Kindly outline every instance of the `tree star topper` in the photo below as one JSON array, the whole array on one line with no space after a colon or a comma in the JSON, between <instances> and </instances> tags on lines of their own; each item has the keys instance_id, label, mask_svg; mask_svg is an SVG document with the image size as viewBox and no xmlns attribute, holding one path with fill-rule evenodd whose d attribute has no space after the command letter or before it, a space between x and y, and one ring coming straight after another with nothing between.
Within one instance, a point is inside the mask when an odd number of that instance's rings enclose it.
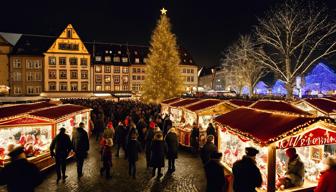
<instances>
[{"instance_id":1,"label":"tree star topper","mask_svg":"<svg viewBox=\"0 0 336 192\"><path fill-rule=\"evenodd\" d=\"M167 11L165 8L162 8L161 10L161 14L166 15Z\"/></svg>"}]
</instances>

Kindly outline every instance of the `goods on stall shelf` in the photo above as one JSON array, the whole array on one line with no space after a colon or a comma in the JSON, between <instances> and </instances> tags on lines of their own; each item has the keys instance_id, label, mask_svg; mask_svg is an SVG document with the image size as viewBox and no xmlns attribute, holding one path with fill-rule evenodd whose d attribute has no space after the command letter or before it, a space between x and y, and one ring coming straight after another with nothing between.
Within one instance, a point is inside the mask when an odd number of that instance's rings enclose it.
<instances>
[{"instance_id":1,"label":"goods on stall shelf","mask_svg":"<svg viewBox=\"0 0 336 192\"><path fill-rule=\"evenodd\" d=\"M219 149L223 154L223 161L229 171L234 162L241 158L245 153L245 147L252 146L256 148L261 152L256 157L257 165L261 171L263 179L263 185L261 190L274 191L276 182L280 177L284 176L287 164L287 158L285 155L285 150L292 147L296 148L299 155L304 163L305 169L305 180L304 185L297 188L308 188L316 186L322 167L322 160L331 155L335 155L336 143L336 127L332 120L327 118L316 118L312 116L304 116L296 114L290 114L276 113L247 108L243 107L217 117L214 120L217 127L221 130L219 136Z\"/></svg>"},{"instance_id":2,"label":"goods on stall shelf","mask_svg":"<svg viewBox=\"0 0 336 192\"><path fill-rule=\"evenodd\" d=\"M39 104L35 104L19 105L7 107L1 107L0 111L8 111L8 115L2 115L0 122L0 166L4 166L4 164L8 162L9 158L7 155L11 149L20 145L24 147L28 160L36 164L40 169L44 169L52 165L53 161L50 157L49 147L52 140L58 132L59 128L65 127L67 131L66 134L72 135L72 129L78 125L80 121L84 123L87 130L90 116L90 109L85 107L67 104L65 105L50 105L47 103L41 103ZM32 107L30 111L27 108Z\"/></svg>"}]
</instances>

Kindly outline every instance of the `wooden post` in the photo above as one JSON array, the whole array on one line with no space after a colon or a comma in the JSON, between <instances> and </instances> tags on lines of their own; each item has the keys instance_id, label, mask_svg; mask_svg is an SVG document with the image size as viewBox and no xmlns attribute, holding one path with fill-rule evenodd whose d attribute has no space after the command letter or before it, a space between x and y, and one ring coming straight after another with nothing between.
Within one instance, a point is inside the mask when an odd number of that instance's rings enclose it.
<instances>
[{"instance_id":1,"label":"wooden post","mask_svg":"<svg viewBox=\"0 0 336 192\"><path fill-rule=\"evenodd\" d=\"M268 159L267 166L268 164L267 175L267 192L274 192L276 188L275 186L276 184L276 148L274 144L272 144L268 146Z\"/></svg>"}]
</instances>

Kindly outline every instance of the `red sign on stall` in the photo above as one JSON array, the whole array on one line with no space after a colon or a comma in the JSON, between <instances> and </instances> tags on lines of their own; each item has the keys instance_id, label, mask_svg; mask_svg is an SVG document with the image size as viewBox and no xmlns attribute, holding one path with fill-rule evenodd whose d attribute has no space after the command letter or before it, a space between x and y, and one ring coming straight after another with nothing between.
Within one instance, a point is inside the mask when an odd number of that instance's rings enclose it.
<instances>
[{"instance_id":1,"label":"red sign on stall","mask_svg":"<svg viewBox=\"0 0 336 192\"><path fill-rule=\"evenodd\" d=\"M331 131L326 130L321 128L317 128L306 133L297 135L283 140L278 143L278 148L282 149L286 148L297 147L302 147L306 146L319 145L336 144L336 133Z\"/></svg>"},{"instance_id":2,"label":"red sign on stall","mask_svg":"<svg viewBox=\"0 0 336 192\"><path fill-rule=\"evenodd\" d=\"M25 117L26 118L21 118L7 121L2 123L0 123L1 126L8 125L20 125L25 124L23 125L32 124L37 124L46 123L50 123L50 122L38 119L33 118L29 118Z\"/></svg>"}]
</instances>

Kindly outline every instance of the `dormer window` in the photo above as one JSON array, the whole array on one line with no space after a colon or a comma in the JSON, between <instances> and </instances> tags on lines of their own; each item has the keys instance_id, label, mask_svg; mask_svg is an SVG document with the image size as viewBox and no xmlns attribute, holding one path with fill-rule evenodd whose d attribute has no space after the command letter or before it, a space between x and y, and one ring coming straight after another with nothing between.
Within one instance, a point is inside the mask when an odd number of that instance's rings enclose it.
<instances>
[{"instance_id":1,"label":"dormer window","mask_svg":"<svg viewBox=\"0 0 336 192\"><path fill-rule=\"evenodd\" d=\"M123 63L127 63L128 62L128 58L127 57L123 57L122 60Z\"/></svg>"},{"instance_id":2,"label":"dormer window","mask_svg":"<svg viewBox=\"0 0 336 192\"><path fill-rule=\"evenodd\" d=\"M121 54L121 51L119 49L118 54Z\"/></svg>"},{"instance_id":3,"label":"dormer window","mask_svg":"<svg viewBox=\"0 0 336 192\"><path fill-rule=\"evenodd\" d=\"M111 62L111 57L109 56L105 56L105 62Z\"/></svg>"},{"instance_id":4,"label":"dormer window","mask_svg":"<svg viewBox=\"0 0 336 192\"><path fill-rule=\"evenodd\" d=\"M138 55L138 52L136 51L133 52L135 53L133 54Z\"/></svg>"},{"instance_id":5,"label":"dormer window","mask_svg":"<svg viewBox=\"0 0 336 192\"><path fill-rule=\"evenodd\" d=\"M67 38L72 38L72 30L71 29L67 29Z\"/></svg>"},{"instance_id":6,"label":"dormer window","mask_svg":"<svg viewBox=\"0 0 336 192\"><path fill-rule=\"evenodd\" d=\"M139 58L135 58L135 63L140 63L140 59Z\"/></svg>"},{"instance_id":7,"label":"dormer window","mask_svg":"<svg viewBox=\"0 0 336 192\"><path fill-rule=\"evenodd\" d=\"M109 53L112 54L112 50L110 50Z\"/></svg>"},{"instance_id":8,"label":"dormer window","mask_svg":"<svg viewBox=\"0 0 336 192\"><path fill-rule=\"evenodd\" d=\"M110 52L107 50L104 52L107 54Z\"/></svg>"},{"instance_id":9,"label":"dormer window","mask_svg":"<svg viewBox=\"0 0 336 192\"><path fill-rule=\"evenodd\" d=\"M100 61L102 60L102 57L100 56L95 56L95 61L101 62Z\"/></svg>"},{"instance_id":10,"label":"dormer window","mask_svg":"<svg viewBox=\"0 0 336 192\"><path fill-rule=\"evenodd\" d=\"M118 56L114 57L113 58L113 62L120 62L120 57L116 57Z\"/></svg>"}]
</instances>

